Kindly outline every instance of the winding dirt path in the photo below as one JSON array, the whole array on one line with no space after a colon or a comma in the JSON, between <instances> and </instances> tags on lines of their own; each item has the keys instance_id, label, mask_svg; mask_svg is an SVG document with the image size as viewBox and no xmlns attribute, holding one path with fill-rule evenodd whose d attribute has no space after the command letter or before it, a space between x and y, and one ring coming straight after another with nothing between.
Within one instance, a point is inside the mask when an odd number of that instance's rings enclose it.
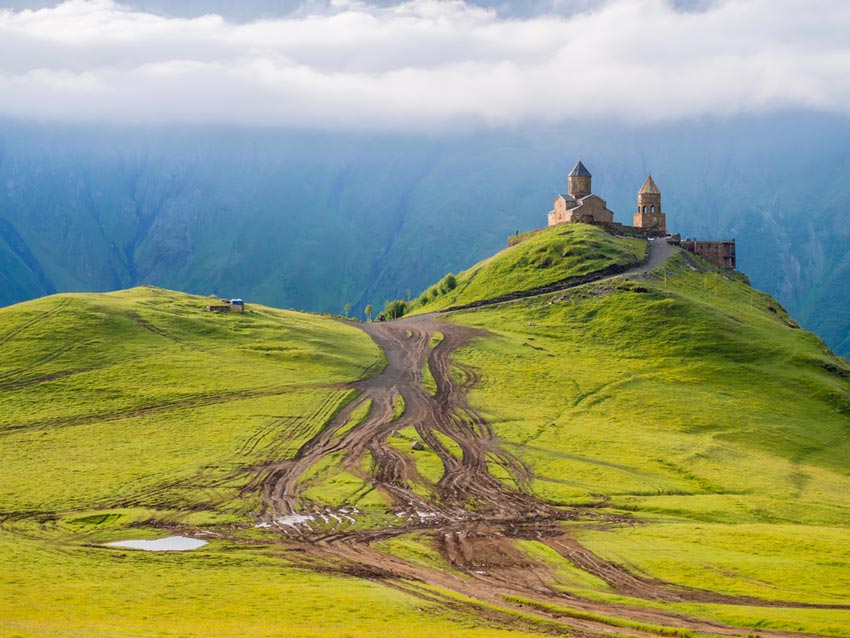
<instances>
[{"instance_id":1,"label":"winding dirt path","mask_svg":"<svg viewBox=\"0 0 850 638\"><path fill-rule=\"evenodd\" d=\"M388 362L382 373L352 385L359 394L291 459L263 467L254 483L268 507L263 525L280 528L284 544L298 549L306 567L373 579L421 598L480 617L482 622L550 634L644 636L666 635L648 625L694 631L715 636L800 636L790 632L744 629L640 605L640 601L694 602L752 606L841 608L850 606L808 605L721 595L641 577L592 553L569 534L562 521L580 518L595 526L635 524L629 517L606 514L595 508L560 508L531 495L532 468L502 446L490 423L468 403L467 394L480 380L477 371L452 360L452 354L486 332L449 323L438 316L415 316L396 321L359 325L382 349ZM356 507L332 511L305 498L305 477L315 465L330 458L382 494L389 503L396 522L378 529L358 529ZM602 579L613 593L635 598L635 605L611 604L577 597L560 589L552 566L521 551L516 543L522 539L542 542L576 567ZM407 560L380 549L379 542L415 532L425 537L442 557L443 566ZM443 476L434 484L418 472L415 452L390 443L396 432L412 426L423 444L435 453L443 465ZM661 248L650 251L650 261L635 271L657 267L671 252ZM426 364L437 387L433 396L422 384ZM371 401L369 414L360 424L352 424L352 415ZM399 395L404 400L405 411L396 417Z\"/></svg>"}]
</instances>

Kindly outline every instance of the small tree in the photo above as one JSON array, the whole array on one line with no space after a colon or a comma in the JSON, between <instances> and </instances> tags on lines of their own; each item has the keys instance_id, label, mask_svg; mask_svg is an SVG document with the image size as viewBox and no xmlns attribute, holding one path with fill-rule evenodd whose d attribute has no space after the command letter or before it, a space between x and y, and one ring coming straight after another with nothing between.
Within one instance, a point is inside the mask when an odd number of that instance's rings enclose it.
<instances>
[{"instance_id":1,"label":"small tree","mask_svg":"<svg viewBox=\"0 0 850 638\"><path fill-rule=\"evenodd\" d=\"M407 309L407 303L403 300L400 299L387 302L384 312L385 316L389 319L396 319L402 317L405 313Z\"/></svg>"},{"instance_id":2,"label":"small tree","mask_svg":"<svg viewBox=\"0 0 850 638\"><path fill-rule=\"evenodd\" d=\"M367 319L367 322L371 323L373 309L371 304L367 304L364 311L365 314Z\"/></svg>"},{"instance_id":3,"label":"small tree","mask_svg":"<svg viewBox=\"0 0 850 638\"><path fill-rule=\"evenodd\" d=\"M346 303L345 302L344 307L345 316L348 317L350 312L351 307L350 303Z\"/></svg>"}]
</instances>

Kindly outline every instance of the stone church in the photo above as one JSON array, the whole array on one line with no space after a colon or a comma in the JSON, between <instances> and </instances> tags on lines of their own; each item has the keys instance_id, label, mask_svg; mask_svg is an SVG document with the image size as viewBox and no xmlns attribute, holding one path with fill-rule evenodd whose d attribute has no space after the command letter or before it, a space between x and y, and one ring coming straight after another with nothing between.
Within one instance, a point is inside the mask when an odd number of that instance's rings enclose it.
<instances>
[{"instance_id":1,"label":"stone church","mask_svg":"<svg viewBox=\"0 0 850 638\"><path fill-rule=\"evenodd\" d=\"M614 213L608 209L606 201L597 195L592 194L591 185L592 175L580 160L568 175L568 193L558 195L554 201L553 210L548 213L548 226L571 222L580 222L596 224L612 224L622 228L629 228L613 222ZM632 229L648 232L655 236L662 236L666 234L666 216L661 209L661 193L651 176L648 176L638 194L638 209L634 216Z\"/></svg>"},{"instance_id":2,"label":"stone church","mask_svg":"<svg viewBox=\"0 0 850 638\"><path fill-rule=\"evenodd\" d=\"M548 226L568 222L607 223L613 223L613 212L608 209L606 201L597 195L592 194L591 187L592 176L580 160L568 175L568 194L558 194L554 202L553 210L548 213Z\"/></svg>"},{"instance_id":3,"label":"stone church","mask_svg":"<svg viewBox=\"0 0 850 638\"><path fill-rule=\"evenodd\" d=\"M614 213L607 208L606 201L591 192L592 175L580 160L568 175L568 193L558 195L554 201L553 208L548 214L548 226L572 222L580 222L601 225L615 233L652 238L662 238L667 237L667 241L698 255L724 269L736 269L736 250L735 239L712 241L699 241L688 238L681 240L679 235L667 235L666 214L662 212L660 190L650 174L645 180L638 193L638 206L633 218L633 227L614 222ZM509 239L508 246L516 245L524 236Z\"/></svg>"}]
</instances>

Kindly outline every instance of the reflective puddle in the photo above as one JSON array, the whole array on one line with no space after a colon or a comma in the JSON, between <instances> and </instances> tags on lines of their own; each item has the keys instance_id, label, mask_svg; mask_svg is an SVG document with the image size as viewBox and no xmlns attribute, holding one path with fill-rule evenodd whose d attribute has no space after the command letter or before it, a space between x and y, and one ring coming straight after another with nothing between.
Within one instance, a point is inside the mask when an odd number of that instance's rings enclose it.
<instances>
[{"instance_id":1,"label":"reflective puddle","mask_svg":"<svg viewBox=\"0 0 850 638\"><path fill-rule=\"evenodd\" d=\"M173 536L155 540L131 540L106 543L105 546L152 551L185 551L197 549L207 544L207 541L191 538L179 536Z\"/></svg>"}]
</instances>

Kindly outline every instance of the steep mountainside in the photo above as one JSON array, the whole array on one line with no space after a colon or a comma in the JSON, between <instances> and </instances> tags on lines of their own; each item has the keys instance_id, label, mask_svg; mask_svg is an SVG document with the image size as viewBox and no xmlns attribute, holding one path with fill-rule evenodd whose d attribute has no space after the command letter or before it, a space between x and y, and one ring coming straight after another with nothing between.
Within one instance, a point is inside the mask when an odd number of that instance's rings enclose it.
<instances>
[{"instance_id":1,"label":"steep mountainside","mask_svg":"<svg viewBox=\"0 0 850 638\"><path fill-rule=\"evenodd\" d=\"M446 272L463 270L503 247L506 236L543 225L555 194L565 188L566 174L580 152L594 175L594 191L605 197L620 221L630 221L638 188L650 170L661 188L670 228L699 238L737 236L739 263L757 286L774 294L805 326L816 331L841 353L848 353L850 292L847 254L850 202L850 124L846 119L802 114L779 115L631 128L583 124L436 136L385 136L250 129L160 129L52 126L7 122L0 124L0 303L6 304L56 291L101 291L146 284L243 297L278 306L337 312L348 302L359 317L365 307L417 292Z\"/></svg>"},{"instance_id":2,"label":"steep mountainside","mask_svg":"<svg viewBox=\"0 0 850 638\"><path fill-rule=\"evenodd\" d=\"M249 305L247 313L204 313L208 299L147 287L105 294L59 295L0 309L0 631L18 636L278 636L379 636L405 631L416 636L540 635L850 637L850 471L850 367L792 319L773 298L750 287L741 274L723 272L676 248L658 265L606 276L614 265L657 250L585 225L543 232L458 276L478 299L500 297L552 281L551 267L594 279L552 292L440 315L414 315L397 321L361 324ZM159 538L179 534L209 542L197 551L160 554L104 546L118 540ZM474 292L473 273L507 273ZM542 269L530 257L549 256Z\"/></svg>"}]
</instances>

